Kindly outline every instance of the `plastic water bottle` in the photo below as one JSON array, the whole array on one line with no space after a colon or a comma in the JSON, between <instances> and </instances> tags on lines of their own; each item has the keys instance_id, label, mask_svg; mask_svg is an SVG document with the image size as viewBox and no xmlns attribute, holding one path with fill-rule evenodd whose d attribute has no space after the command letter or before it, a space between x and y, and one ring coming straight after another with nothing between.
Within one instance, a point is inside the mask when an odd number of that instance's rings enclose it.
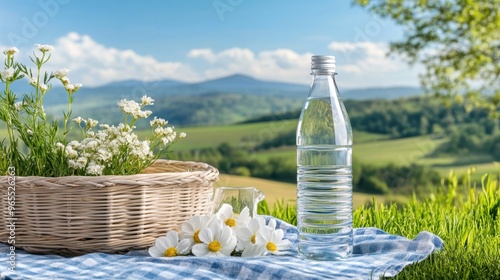
<instances>
[{"instance_id":1,"label":"plastic water bottle","mask_svg":"<svg viewBox=\"0 0 500 280\"><path fill-rule=\"evenodd\" d=\"M353 240L352 217L352 131L349 119L335 82L335 56L312 56L311 73L314 78L306 101L302 109L297 130L297 201L299 241L299 253L302 258L318 260L334 260L348 258L352 252Z\"/></svg>"}]
</instances>

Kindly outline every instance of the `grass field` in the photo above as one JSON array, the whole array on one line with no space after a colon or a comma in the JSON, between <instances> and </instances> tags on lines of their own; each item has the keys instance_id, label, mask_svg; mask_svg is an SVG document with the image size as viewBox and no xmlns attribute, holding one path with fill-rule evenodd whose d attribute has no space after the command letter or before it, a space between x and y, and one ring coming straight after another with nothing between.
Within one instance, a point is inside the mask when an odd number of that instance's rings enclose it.
<instances>
[{"instance_id":1,"label":"grass field","mask_svg":"<svg viewBox=\"0 0 500 280\"><path fill-rule=\"evenodd\" d=\"M232 145L237 145L246 140L251 138L258 141L274 137L281 133L296 129L297 125L297 120L288 120L278 121L243 124L238 124L223 126L191 127L178 127L177 131L182 131L187 133L188 137L178 142L175 146L175 150L179 151L202 148L212 147L216 147L222 143L226 142ZM388 135L370 133L358 131L354 131L354 137L359 143L389 139ZM148 133L146 130L139 133L142 134Z\"/></svg>"},{"instance_id":2,"label":"grass field","mask_svg":"<svg viewBox=\"0 0 500 280\"><path fill-rule=\"evenodd\" d=\"M284 200L285 204L295 204L296 200L296 186L295 184L279 182L257 178L246 177L222 174L221 173L219 180L215 185L215 187L229 186L238 187L254 187L263 192L265 196L266 201L271 205ZM374 197L375 197L377 201L386 203L395 202L403 203L407 201L408 197L385 195L373 195L362 193L354 193L353 198L353 203L354 209L372 202Z\"/></svg>"},{"instance_id":3,"label":"grass field","mask_svg":"<svg viewBox=\"0 0 500 280\"><path fill-rule=\"evenodd\" d=\"M377 204L357 208L353 214L353 227L376 227L391 233L413 239L422 231L427 231L437 235L444 241L444 249L434 253L424 261L406 267L395 279L500 279L500 193L499 182L493 178L487 179L479 190L467 182L460 183L456 176L450 176L447 184L430 191L428 197L422 199L410 198L406 204L393 205ZM266 207L259 208L259 213L271 215L294 224L297 220L295 205L284 205L276 204ZM468 190L462 195L458 193L458 188Z\"/></svg>"},{"instance_id":4,"label":"grass field","mask_svg":"<svg viewBox=\"0 0 500 280\"><path fill-rule=\"evenodd\" d=\"M239 144L246 139L253 137L257 140L260 140L273 137L280 133L286 132L296 128L297 124L297 120L286 120L282 121L274 121L258 123L242 124L223 126L193 127L177 128L177 131L184 131L189 136L175 144L175 150L181 151L200 148L215 147L225 142L235 145Z\"/></svg>"},{"instance_id":5,"label":"grass field","mask_svg":"<svg viewBox=\"0 0 500 280\"><path fill-rule=\"evenodd\" d=\"M451 170L459 174L465 174L470 167L475 169L474 179L478 179L485 173L496 175L500 174L500 163L496 162L488 155L463 156L443 155L436 157L428 156L446 139L434 139L430 136L424 136L396 139L373 138L378 140L366 140L370 134L365 134L366 139L356 140L356 135L354 135L353 155L354 159L366 164L381 166L391 163L398 165L408 165L412 163L428 166L436 170L443 176L447 176ZM255 154L256 159L266 160L271 157L277 156L286 158L290 162L295 164L296 158L296 148L292 146L279 148L273 150Z\"/></svg>"},{"instance_id":6,"label":"grass field","mask_svg":"<svg viewBox=\"0 0 500 280\"><path fill-rule=\"evenodd\" d=\"M482 174L486 173L498 175L500 171L500 163L494 162L490 155L464 156L443 155L436 157L429 157L430 153L446 140L442 139L436 139L430 136L423 136L398 139L390 139L388 135L384 135L364 132L354 131L354 140L353 153L354 159L363 163L381 166L392 162L398 165L407 165L414 163L428 166L438 171L442 176L446 176L452 170L459 174L465 174L472 166L476 171L473 179L479 179ZM178 132L184 131L189 136L173 146L173 151L187 151L193 149L215 147L225 142L237 147L242 143L260 141L271 138L279 134L295 129L297 125L297 120L278 120L267 122L221 126L195 127L177 127ZM296 158L296 146L288 146L251 154L255 159L266 160L271 157L282 157L287 159L291 164L295 164ZM137 133L143 136L151 132L148 130L142 130ZM6 135L5 129L0 129L0 135Z\"/></svg>"}]
</instances>

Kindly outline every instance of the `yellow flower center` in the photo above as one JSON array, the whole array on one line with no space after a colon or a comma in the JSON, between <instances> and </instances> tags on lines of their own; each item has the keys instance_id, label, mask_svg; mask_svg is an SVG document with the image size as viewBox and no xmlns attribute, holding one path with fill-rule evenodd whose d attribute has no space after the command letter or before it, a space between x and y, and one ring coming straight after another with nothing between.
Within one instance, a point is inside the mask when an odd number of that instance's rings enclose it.
<instances>
[{"instance_id":1,"label":"yellow flower center","mask_svg":"<svg viewBox=\"0 0 500 280\"><path fill-rule=\"evenodd\" d=\"M198 230L194 232L193 239L195 242L196 243L202 243L202 242L199 237L200 230Z\"/></svg>"},{"instance_id":2,"label":"yellow flower center","mask_svg":"<svg viewBox=\"0 0 500 280\"><path fill-rule=\"evenodd\" d=\"M256 235L255 234L251 236L251 242L255 244L256 242Z\"/></svg>"},{"instance_id":3,"label":"yellow flower center","mask_svg":"<svg viewBox=\"0 0 500 280\"><path fill-rule=\"evenodd\" d=\"M268 242L266 246L266 249L269 251L273 252L277 250L277 248L276 244L272 242Z\"/></svg>"},{"instance_id":4,"label":"yellow flower center","mask_svg":"<svg viewBox=\"0 0 500 280\"><path fill-rule=\"evenodd\" d=\"M225 223L227 226L232 227L236 226L236 220L235 220L231 218L230 218L226 220Z\"/></svg>"},{"instance_id":5,"label":"yellow flower center","mask_svg":"<svg viewBox=\"0 0 500 280\"><path fill-rule=\"evenodd\" d=\"M221 248L221 244L216 240L213 241L208 244L208 250L212 252L218 252Z\"/></svg>"},{"instance_id":6,"label":"yellow flower center","mask_svg":"<svg viewBox=\"0 0 500 280\"><path fill-rule=\"evenodd\" d=\"M177 256L177 251L175 247L170 247L165 250L164 255L166 257L172 257Z\"/></svg>"}]
</instances>

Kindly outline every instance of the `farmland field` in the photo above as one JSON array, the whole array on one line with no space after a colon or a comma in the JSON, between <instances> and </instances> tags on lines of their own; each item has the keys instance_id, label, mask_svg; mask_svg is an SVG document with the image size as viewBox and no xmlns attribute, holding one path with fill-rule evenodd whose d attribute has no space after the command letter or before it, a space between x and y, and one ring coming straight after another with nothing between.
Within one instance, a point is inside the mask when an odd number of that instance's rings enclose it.
<instances>
[{"instance_id":1,"label":"farmland field","mask_svg":"<svg viewBox=\"0 0 500 280\"><path fill-rule=\"evenodd\" d=\"M296 198L296 186L295 184L279 182L257 178L221 174L218 182L216 182L215 187L229 186L240 187L254 187L260 190L264 193L266 201L271 205L278 201L284 200L285 204L295 204ZM354 208L357 208L368 203L372 202L374 196L378 202L403 202L407 201L408 197L385 195L373 195L355 192L353 198Z\"/></svg>"}]
</instances>

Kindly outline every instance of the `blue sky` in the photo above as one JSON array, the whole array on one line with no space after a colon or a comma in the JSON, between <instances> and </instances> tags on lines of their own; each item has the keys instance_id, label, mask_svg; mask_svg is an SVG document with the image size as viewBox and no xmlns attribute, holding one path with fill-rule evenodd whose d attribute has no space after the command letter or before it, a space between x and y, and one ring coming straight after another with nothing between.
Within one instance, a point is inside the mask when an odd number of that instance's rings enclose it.
<instances>
[{"instance_id":1,"label":"blue sky","mask_svg":"<svg viewBox=\"0 0 500 280\"><path fill-rule=\"evenodd\" d=\"M312 54L324 54L337 56L339 85L351 88L356 87L407 85L418 85L417 73L422 70L420 66L411 68L399 57L387 57L388 42L402 38L402 30L390 22L376 17L359 7L353 7L350 0L285 1L243 0L182 0L128 1L106 0L38 0L14 1L0 0L3 4L0 13L0 48L15 46L20 49L19 59L25 62L35 43L54 45L53 58L48 66L52 70L64 67L70 69L72 81L94 86L113 81L129 79L151 80L168 78L192 82L221 77L237 73L249 75L261 79L309 84L309 59Z\"/></svg>"}]
</instances>

